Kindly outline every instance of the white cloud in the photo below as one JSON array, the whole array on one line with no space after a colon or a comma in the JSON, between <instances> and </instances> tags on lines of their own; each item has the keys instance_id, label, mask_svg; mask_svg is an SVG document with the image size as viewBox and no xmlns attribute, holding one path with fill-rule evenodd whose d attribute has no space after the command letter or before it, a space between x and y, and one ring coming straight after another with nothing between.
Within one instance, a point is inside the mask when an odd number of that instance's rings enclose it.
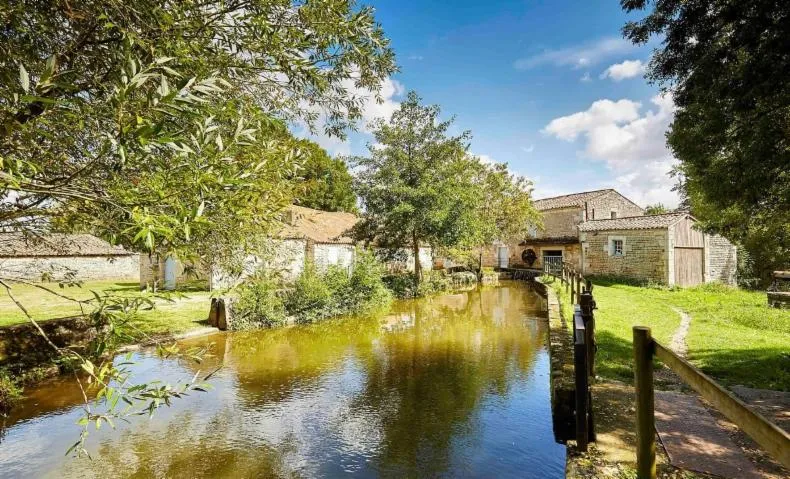
<instances>
[{"instance_id":1,"label":"white cloud","mask_svg":"<svg viewBox=\"0 0 790 479\"><path fill-rule=\"evenodd\" d=\"M614 64L608 67L600 76L601 79L609 78L616 82L641 75L645 70L645 65L639 60L627 60L621 63Z\"/></svg>"},{"instance_id":2,"label":"white cloud","mask_svg":"<svg viewBox=\"0 0 790 479\"><path fill-rule=\"evenodd\" d=\"M554 119L544 128L543 132L567 141L575 140L578 135L585 132L598 125L607 125L633 121L638 118L641 104L625 99L614 102L607 99L595 101L588 110L570 115Z\"/></svg>"},{"instance_id":3,"label":"white cloud","mask_svg":"<svg viewBox=\"0 0 790 479\"><path fill-rule=\"evenodd\" d=\"M604 162L614 177L618 189L642 205L659 201L671 207L678 203L677 195L670 191L674 181L666 174L677 163L666 146L665 134L674 116L675 106L670 95L652 97L651 102L656 107L641 114L641 103L623 99L615 102L607 99L595 101L587 110L552 120L542 132L572 143L581 137L585 145L580 155L591 160Z\"/></svg>"},{"instance_id":4,"label":"white cloud","mask_svg":"<svg viewBox=\"0 0 790 479\"><path fill-rule=\"evenodd\" d=\"M388 78L383 81L379 94L380 101L376 99L375 93L363 88L358 88L352 79L345 80L341 86L346 90L348 95L359 99L361 103L362 117L359 122L360 132L371 134L370 124L377 119L381 118L388 119L396 111L400 104L398 100L405 92L405 87L396 80ZM303 123L298 125L294 134L313 140L332 155L348 155L352 152L350 142L324 133L324 126L326 122L326 113L317 108L315 110L318 115L314 133Z\"/></svg>"},{"instance_id":5,"label":"white cloud","mask_svg":"<svg viewBox=\"0 0 790 479\"><path fill-rule=\"evenodd\" d=\"M533 144L528 145L530 146L525 147L521 147L522 151L523 151L526 153L531 153L534 151L535 147L535 145Z\"/></svg>"},{"instance_id":6,"label":"white cloud","mask_svg":"<svg viewBox=\"0 0 790 479\"><path fill-rule=\"evenodd\" d=\"M565 66L580 68L596 64L610 57L628 52L635 48L633 44L622 38L610 37L591 42L558 49L548 49L538 54L519 59L514 62L514 68L522 70L529 69L544 65Z\"/></svg>"},{"instance_id":7,"label":"white cloud","mask_svg":"<svg viewBox=\"0 0 790 479\"><path fill-rule=\"evenodd\" d=\"M479 158L481 162L488 165L492 165L497 163L499 163L490 156L485 154L478 154L470 152L471 155Z\"/></svg>"},{"instance_id":8,"label":"white cloud","mask_svg":"<svg viewBox=\"0 0 790 479\"><path fill-rule=\"evenodd\" d=\"M585 72L583 76L580 79L580 81L585 83L593 81L592 80L592 79L589 72Z\"/></svg>"}]
</instances>

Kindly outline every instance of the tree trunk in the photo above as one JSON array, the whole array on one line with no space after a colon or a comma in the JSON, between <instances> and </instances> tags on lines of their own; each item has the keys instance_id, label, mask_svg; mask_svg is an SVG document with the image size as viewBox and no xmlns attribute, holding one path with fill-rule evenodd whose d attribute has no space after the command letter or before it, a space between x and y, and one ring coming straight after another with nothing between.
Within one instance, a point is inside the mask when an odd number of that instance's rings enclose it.
<instances>
[{"instance_id":1,"label":"tree trunk","mask_svg":"<svg viewBox=\"0 0 790 479\"><path fill-rule=\"evenodd\" d=\"M414 266L414 272L416 280L419 285L422 279L422 267L420 262L419 251L420 247L419 242L415 231L413 234L413 244Z\"/></svg>"}]
</instances>

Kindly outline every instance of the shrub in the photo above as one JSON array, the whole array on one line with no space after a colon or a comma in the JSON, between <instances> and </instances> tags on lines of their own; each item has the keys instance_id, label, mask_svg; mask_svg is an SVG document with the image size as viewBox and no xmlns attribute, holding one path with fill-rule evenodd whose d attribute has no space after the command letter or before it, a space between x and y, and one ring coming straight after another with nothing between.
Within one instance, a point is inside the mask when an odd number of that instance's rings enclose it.
<instances>
[{"instance_id":1,"label":"shrub","mask_svg":"<svg viewBox=\"0 0 790 479\"><path fill-rule=\"evenodd\" d=\"M233 304L234 320L231 325L234 330L252 329L277 325L284 323L286 318L286 312L284 303L281 297L278 278L264 272L248 279L237 288L238 300Z\"/></svg>"},{"instance_id":2,"label":"shrub","mask_svg":"<svg viewBox=\"0 0 790 479\"><path fill-rule=\"evenodd\" d=\"M320 275L313 264L308 264L297 279L292 290L288 291L285 302L286 311L295 317L298 322L310 322L342 313L341 301L338 296L344 294L348 283L348 276L346 272L337 268L330 268L324 275Z\"/></svg>"},{"instance_id":3,"label":"shrub","mask_svg":"<svg viewBox=\"0 0 790 479\"><path fill-rule=\"evenodd\" d=\"M319 272L314 264L308 264L293 284L291 289L277 293L278 282L266 277L259 277L239 288L239 300L234 307L238 316L245 318L241 323L246 327L256 327L269 326L283 322L286 317L293 317L297 322L307 323L339 315L363 312L390 302L392 295L382 280L383 267L372 254L364 251L358 251L352 271L340 266L331 266L323 273Z\"/></svg>"},{"instance_id":4,"label":"shrub","mask_svg":"<svg viewBox=\"0 0 790 479\"><path fill-rule=\"evenodd\" d=\"M13 378L4 371L0 371L0 414L4 413L10 410L14 403L22 397L22 389Z\"/></svg>"}]
</instances>

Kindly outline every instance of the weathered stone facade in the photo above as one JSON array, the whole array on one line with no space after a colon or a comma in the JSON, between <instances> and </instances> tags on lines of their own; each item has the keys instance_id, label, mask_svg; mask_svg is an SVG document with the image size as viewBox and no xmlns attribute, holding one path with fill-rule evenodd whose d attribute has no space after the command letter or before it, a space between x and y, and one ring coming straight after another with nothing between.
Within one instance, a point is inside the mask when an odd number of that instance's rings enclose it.
<instances>
[{"instance_id":1,"label":"weathered stone facade","mask_svg":"<svg viewBox=\"0 0 790 479\"><path fill-rule=\"evenodd\" d=\"M587 220L602 219L611 219L613 212L617 218L639 216L644 215L644 210L640 207L613 190L610 191L587 201Z\"/></svg>"},{"instance_id":2,"label":"weathered stone facade","mask_svg":"<svg viewBox=\"0 0 790 479\"><path fill-rule=\"evenodd\" d=\"M642 280L651 280L662 283L668 283L668 233L666 229L645 229L643 230L616 230L581 233L580 237L583 260L583 273L588 274L611 275L627 277ZM612 249L612 240L622 241L623 249L623 255L616 255Z\"/></svg>"},{"instance_id":3,"label":"weathered stone facade","mask_svg":"<svg viewBox=\"0 0 790 479\"><path fill-rule=\"evenodd\" d=\"M535 238L539 239L550 238L556 238L577 237L578 233L577 227L584 219L584 209L581 207L572 207L568 208L564 208L542 211L543 221L543 228L537 230Z\"/></svg>"},{"instance_id":4,"label":"weathered stone facade","mask_svg":"<svg viewBox=\"0 0 790 479\"><path fill-rule=\"evenodd\" d=\"M735 284L737 271L737 248L725 238L717 235L706 235L706 282L711 282L718 281L727 284Z\"/></svg>"},{"instance_id":5,"label":"weathered stone facade","mask_svg":"<svg viewBox=\"0 0 790 479\"><path fill-rule=\"evenodd\" d=\"M76 279L81 281L102 280L114 280L137 281L140 273L140 255L134 254L120 256L87 256L27 257L0 258L0 270L8 274L39 282L45 274L56 279L62 277L69 271L73 271Z\"/></svg>"}]
</instances>

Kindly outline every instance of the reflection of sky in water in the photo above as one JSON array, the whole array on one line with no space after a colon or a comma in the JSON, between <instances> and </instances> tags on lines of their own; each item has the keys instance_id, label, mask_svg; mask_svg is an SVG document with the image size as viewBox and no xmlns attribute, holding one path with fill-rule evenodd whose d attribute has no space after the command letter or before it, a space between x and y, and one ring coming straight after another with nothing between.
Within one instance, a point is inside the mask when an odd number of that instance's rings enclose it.
<instances>
[{"instance_id":1,"label":"reflection of sky in water","mask_svg":"<svg viewBox=\"0 0 790 479\"><path fill-rule=\"evenodd\" d=\"M0 445L0 477L152 477L261 477L268 476L335 477L351 473L359 477L418 475L473 476L563 477L565 448L553 442L549 396L549 362L545 347L546 329L544 322L533 319L540 308L522 286L509 286L396 304L388 315L282 330L211 337L216 343L214 363L224 361L225 366L212 380L213 390L184 399L158 411L152 420L140 416L112 431L106 427L97 432L92 429L88 445L94 461L66 459L62 455L78 434L79 394L69 380L39 388L10 422ZM137 354L136 378L174 381L191 378L195 371L193 364ZM200 368L206 373L214 368L211 360Z\"/></svg>"}]
</instances>

